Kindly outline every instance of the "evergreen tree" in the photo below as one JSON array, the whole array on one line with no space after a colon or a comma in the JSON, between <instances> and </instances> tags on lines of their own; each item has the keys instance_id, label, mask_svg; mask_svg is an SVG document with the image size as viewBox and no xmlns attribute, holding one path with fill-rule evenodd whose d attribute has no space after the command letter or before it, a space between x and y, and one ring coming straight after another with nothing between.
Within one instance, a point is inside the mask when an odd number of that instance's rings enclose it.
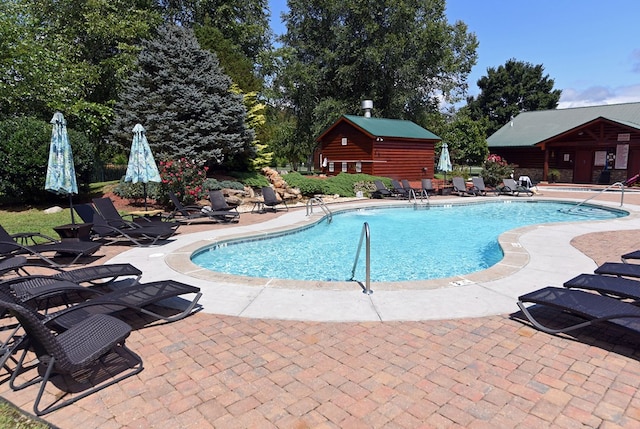
<instances>
[{"instance_id":1,"label":"evergreen tree","mask_svg":"<svg viewBox=\"0 0 640 429\"><path fill-rule=\"evenodd\" d=\"M201 49L191 30L174 25L160 27L156 38L145 43L138 59L138 69L125 84L120 100L115 109L116 117L111 130L117 144L128 147L132 137L131 130L137 122L145 127L149 142L155 154L162 159L175 159L184 157L193 161L229 165L247 164L254 155L253 134L245 125L246 112L241 95L231 91L231 79L223 72L214 53Z\"/></svg>"}]
</instances>

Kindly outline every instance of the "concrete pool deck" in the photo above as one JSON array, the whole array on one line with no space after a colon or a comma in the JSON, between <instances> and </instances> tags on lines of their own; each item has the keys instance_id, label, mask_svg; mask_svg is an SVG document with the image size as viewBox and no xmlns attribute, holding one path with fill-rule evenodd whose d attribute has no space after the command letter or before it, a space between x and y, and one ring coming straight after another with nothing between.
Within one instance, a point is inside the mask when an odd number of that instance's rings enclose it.
<instances>
[{"instance_id":1,"label":"concrete pool deck","mask_svg":"<svg viewBox=\"0 0 640 429\"><path fill-rule=\"evenodd\" d=\"M558 285L577 274L594 271L596 263L569 243L574 237L593 232L640 229L640 206L630 202L638 203L637 193L626 192L624 208L630 216L613 220L540 225L520 228L502 234L499 241L506 257L490 269L462 276L436 280L371 284L372 294L363 294L363 282L318 282L242 277L212 272L191 264L190 255L197 249L233 238L270 233L310 224L321 217L322 211L316 207L314 216L307 216L305 208L295 209L267 221L241 226L227 225L223 228L178 235L170 242L158 247L134 248L112 258L109 262L128 262L142 269L144 282L170 278L200 287L203 291L202 312L252 318L321 321L389 321L430 320L489 316L517 311L516 301L518 296L548 285ZM536 199L559 199L580 202L593 194L586 192L573 192L570 199L565 192L543 187ZM488 201L508 201L514 198L486 197L464 198L458 196L434 199L433 204L455 204ZM361 200L354 202L329 205L333 210L349 209L368 205L407 205L407 202ZM620 209L620 197L615 202L615 192L613 201L594 199L593 203ZM397 256L400 263L420 263L408 253ZM350 266L354 261L344 261ZM529 197L514 197L521 200Z\"/></svg>"}]
</instances>

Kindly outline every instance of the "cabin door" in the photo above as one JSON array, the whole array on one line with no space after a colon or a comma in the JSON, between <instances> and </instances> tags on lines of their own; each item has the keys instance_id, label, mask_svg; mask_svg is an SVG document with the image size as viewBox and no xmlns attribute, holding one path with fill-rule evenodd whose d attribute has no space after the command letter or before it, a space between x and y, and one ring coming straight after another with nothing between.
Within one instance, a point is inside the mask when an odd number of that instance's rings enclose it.
<instances>
[{"instance_id":1,"label":"cabin door","mask_svg":"<svg viewBox=\"0 0 640 429\"><path fill-rule=\"evenodd\" d=\"M627 179L632 177L639 173L640 173L640 150L630 150L628 163L627 168Z\"/></svg>"},{"instance_id":2,"label":"cabin door","mask_svg":"<svg viewBox=\"0 0 640 429\"><path fill-rule=\"evenodd\" d=\"M574 183L592 183L592 159L593 153L590 151L576 151L575 159L574 172Z\"/></svg>"}]
</instances>

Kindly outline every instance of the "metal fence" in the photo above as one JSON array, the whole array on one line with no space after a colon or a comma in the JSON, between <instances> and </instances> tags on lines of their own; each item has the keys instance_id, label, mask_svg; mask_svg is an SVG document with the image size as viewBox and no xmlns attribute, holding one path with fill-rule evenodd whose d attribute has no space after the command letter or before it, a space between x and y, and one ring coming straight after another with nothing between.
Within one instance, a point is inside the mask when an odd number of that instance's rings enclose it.
<instances>
[{"instance_id":1,"label":"metal fence","mask_svg":"<svg viewBox=\"0 0 640 429\"><path fill-rule=\"evenodd\" d=\"M92 173L91 180L92 183L98 182L102 182L118 180L119 181L126 173L127 165L105 164L96 164Z\"/></svg>"}]
</instances>

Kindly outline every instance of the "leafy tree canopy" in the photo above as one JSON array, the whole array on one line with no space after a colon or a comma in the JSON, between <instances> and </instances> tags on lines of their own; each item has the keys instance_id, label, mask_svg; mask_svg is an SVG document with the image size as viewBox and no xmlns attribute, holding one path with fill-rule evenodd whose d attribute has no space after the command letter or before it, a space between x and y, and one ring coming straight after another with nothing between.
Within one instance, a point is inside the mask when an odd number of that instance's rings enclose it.
<instances>
[{"instance_id":1,"label":"leafy tree canopy","mask_svg":"<svg viewBox=\"0 0 640 429\"><path fill-rule=\"evenodd\" d=\"M465 93L467 76L475 63L477 42L474 34L467 33L467 26L461 22L450 25L445 17L445 0L345 0L339 1L289 0L289 11L285 16L288 31L282 38L283 46L280 52L281 69L274 86L282 91L282 104L293 111L296 121L295 142L287 142L289 146L306 145L301 151L308 156L312 150L314 137L340 114L358 112L362 99L373 99L375 116L414 120L428 111L435 111L441 100L456 101Z\"/></svg>"},{"instance_id":2,"label":"leafy tree canopy","mask_svg":"<svg viewBox=\"0 0 640 429\"><path fill-rule=\"evenodd\" d=\"M549 75L543 75L544 69L543 65L533 65L526 62L510 59L502 66L487 69L487 75L480 78L477 83L481 91L477 97L468 97L467 102L470 116L474 119L487 121L487 137L494 133L513 117L522 112L528 111L556 109L561 95L561 90L553 90L554 80L549 78Z\"/></svg>"},{"instance_id":3,"label":"leafy tree canopy","mask_svg":"<svg viewBox=\"0 0 640 429\"><path fill-rule=\"evenodd\" d=\"M241 53L255 63L263 52L271 49L272 33L269 26L268 0L157 0L166 21L180 24L184 27L192 27L196 25L206 25L217 29L224 39L231 41L239 47Z\"/></svg>"},{"instance_id":4,"label":"leafy tree canopy","mask_svg":"<svg viewBox=\"0 0 640 429\"><path fill-rule=\"evenodd\" d=\"M116 142L125 147L129 145L132 137L131 130L136 123L140 123L145 127L150 145L161 158L186 158L193 161L203 162L210 161L216 164L225 164L245 162L254 155L252 143L254 135L245 125L246 112L242 95L231 92L231 80L222 71L214 53L201 49L191 30L174 25L168 25L159 28L157 38L146 42L138 60L138 70L126 83L121 95L121 100L115 107L116 118L111 129Z\"/></svg>"}]
</instances>

